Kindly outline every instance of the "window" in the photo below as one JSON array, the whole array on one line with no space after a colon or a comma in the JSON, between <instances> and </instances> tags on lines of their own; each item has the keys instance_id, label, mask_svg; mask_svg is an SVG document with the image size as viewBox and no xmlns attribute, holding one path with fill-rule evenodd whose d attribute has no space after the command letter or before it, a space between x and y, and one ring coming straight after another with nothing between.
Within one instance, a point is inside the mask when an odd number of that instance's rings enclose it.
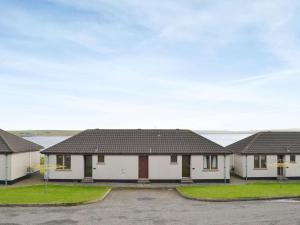
<instances>
[{"instance_id":1,"label":"window","mask_svg":"<svg viewBox=\"0 0 300 225\"><path fill-rule=\"evenodd\" d=\"M290 154L290 163L296 163L296 155L292 154L291 156Z\"/></svg>"},{"instance_id":2,"label":"window","mask_svg":"<svg viewBox=\"0 0 300 225\"><path fill-rule=\"evenodd\" d=\"M172 154L170 158L171 162L172 163L174 164L177 163L177 155L173 154L173 156Z\"/></svg>"},{"instance_id":3,"label":"window","mask_svg":"<svg viewBox=\"0 0 300 225\"><path fill-rule=\"evenodd\" d=\"M57 155L56 158L57 166L56 164L56 169L61 170L66 170L71 169L71 155Z\"/></svg>"},{"instance_id":4,"label":"window","mask_svg":"<svg viewBox=\"0 0 300 225\"><path fill-rule=\"evenodd\" d=\"M218 162L217 155L205 155L204 158L204 167L202 168L207 169L218 169Z\"/></svg>"},{"instance_id":5,"label":"window","mask_svg":"<svg viewBox=\"0 0 300 225\"><path fill-rule=\"evenodd\" d=\"M267 159L266 155L254 155L254 168L257 169L262 169L267 168L267 161L266 157Z\"/></svg>"},{"instance_id":6,"label":"window","mask_svg":"<svg viewBox=\"0 0 300 225\"><path fill-rule=\"evenodd\" d=\"M98 163L104 163L104 155L98 155Z\"/></svg>"}]
</instances>

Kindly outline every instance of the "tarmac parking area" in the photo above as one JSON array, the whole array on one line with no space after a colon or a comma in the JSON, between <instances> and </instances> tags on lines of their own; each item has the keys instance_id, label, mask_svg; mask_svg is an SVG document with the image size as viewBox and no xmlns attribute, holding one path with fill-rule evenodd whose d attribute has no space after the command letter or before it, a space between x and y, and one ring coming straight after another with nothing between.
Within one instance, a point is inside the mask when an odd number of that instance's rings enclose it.
<instances>
[{"instance_id":1,"label":"tarmac parking area","mask_svg":"<svg viewBox=\"0 0 300 225\"><path fill-rule=\"evenodd\" d=\"M185 199L181 197L173 190L135 190L113 190L104 201L93 204L69 207L0 207L0 225L19 225L24 224L28 225L35 224L47 225L66 224L79 224L90 225L94 224L113 225L117 224L124 225L128 224L147 225L157 224L162 225L170 224L171 225L193 224L214 225L235 225L239 224L248 225L283 225L300 224L300 202L284 200L270 201L237 202L223 203L217 203L203 202Z\"/></svg>"}]
</instances>

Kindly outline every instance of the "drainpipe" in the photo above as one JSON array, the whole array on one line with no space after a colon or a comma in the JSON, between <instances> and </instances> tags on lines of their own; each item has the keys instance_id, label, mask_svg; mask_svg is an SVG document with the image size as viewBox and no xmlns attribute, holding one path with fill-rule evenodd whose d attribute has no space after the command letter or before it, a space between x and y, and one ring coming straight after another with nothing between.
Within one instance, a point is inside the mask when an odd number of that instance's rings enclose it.
<instances>
[{"instance_id":1,"label":"drainpipe","mask_svg":"<svg viewBox=\"0 0 300 225\"><path fill-rule=\"evenodd\" d=\"M8 155L9 154L5 153L5 185L9 184L8 183Z\"/></svg>"},{"instance_id":2,"label":"drainpipe","mask_svg":"<svg viewBox=\"0 0 300 225\"><path fill-rule=\"evenodd\" d=\"M246 170L246 182L248 179L248 164L247 160L248 162L247 157L247 153L246 156L246 164L245 162Z\"/></svg>"},{"instance_id":3,"label":"drainpipe","mask_svg":"<svg viewBox=\"0 0 300 225\"><path fill-rule=\"evenodd\" d=\"M226 156L224 153L224 183L226 183Z\"/></svg>"}]
</instances>

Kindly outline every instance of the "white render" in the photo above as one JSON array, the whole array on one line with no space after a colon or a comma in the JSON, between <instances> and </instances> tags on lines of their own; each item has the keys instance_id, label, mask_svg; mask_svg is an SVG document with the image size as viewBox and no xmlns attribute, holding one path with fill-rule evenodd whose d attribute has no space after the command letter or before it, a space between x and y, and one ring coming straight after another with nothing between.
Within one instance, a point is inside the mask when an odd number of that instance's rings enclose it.
<instances>
[{"instance_id":1,"label":"white render","mask_svg":"<svg viewBox=\"0 0 300 225\"><path fill-rule=\"evenodd\" d=\"M191 158L191 178L194 179L200 180L202 179L206 180L215 179L230 179L230 155L226 155L224 158L224 155L218 155L218 169L210 170L203 169L203 164L204 162L203 155L192 155Z\"/></svg>"},{"instance_id":2,"label":"white render","mask_svg":"<svg viewBox=\"0 0 300 225\"><path fill-rule=\"evenodd\" d=\"M4 181L6 178L6 155L4 154L0 154L0 180Z\"/></svg>"},{"instance_id":3,"label":"white render","mask_svg":"<svg viewBox=\"0 0 300 225\"><path fill-rule=\"evenodd\" d=\"M71 169L69 170L57 170L56 167L56 155L48 155L50 156L45 156L45 167L46 165L45 171L47 171L45 174L45 179L70 179L75 180L84 178L84 159L83 155L71 155Z\"/></svg>"},{"instance_id":4,"label":"white render","mask_svg":"<svg viewBox=\"0 0 300 225\"><path fill-rule=\"evenodd\" d=\"M104 155L104 163L98 163L97 155L93 155L92 160L93 165L92 178L95 180L138 180L139 162L139 155ZM171 155L148 155L148 178L151 180L182 180L182 155L177 155L177 163L171 163ZM191 178L199 180L203 179L208 180L213 179L217 179L221 180L226 179L230 179L230 155L225 155L225 165L224 162L224 155L218 155L218 169L214 170L203 170L203 155L191 155ZM46 159L46 164L49 163L48 169L49 167L48 173L45 174L45 178L52 179L61 179L80 180L84 178L84 155L71 155L71 170L56 170L56 155L49 155Z\"/></svg>"},{"instance_id":5,"label":"white render","mask_svg":"<svg viewBox=\"0 0 300 225\"><path fill-rule=\"evenodd\" d=\"M170 159L170 155L150 155L149 158L149 179L152 180L180 180L182 177L182 156L180 155L177 156L177 163L171 163Z\"/></svg>"},{"instance_id":6,"label":"white render","mask_svg":"<svg viewBox=\"0 0 300 225\"><path fill-rule=\"evenodd\" d=\"M104 180L137 180L138 178L138 155L105 155L104 158L104 163L98 163L97 155L93 155L93 179Z\"/></svg>"},{"instance_id":7,"label":"white render","mask_svg":"<svg viewBox=\"0 0 300 225\"><path fill-rule=\"evenodd\" d=\"M266 156L267 164L267 168L265 169L258 169L254 168L254 155L247 155L235 154L234 161L234 172L239 176L245 178L276 178L277 176L277 169L276 165L277 161L277 155L268 155ZM284 158L285 164L286 164L288 168L284 168L284 173L286 177L300 177L300 155L296 155L296 163L290 163L290 155L285 155Z\"/></svg>"},{"instance_id":8,"label":"white render","mask_svg":"<svg viewBox=\"0 0 300 225\"><path fill-rule=\"evenodd\" d=\"M15 153L4 155L6 154L0 154L0 180L3 181L7 180L8 181L12 181L14 180L22 177L28 175L28 169L31 168L33 169L32 173L33 172L39 171L40 155L39 151L38 151L33 152Z\"/></svg>"}]
</instances>

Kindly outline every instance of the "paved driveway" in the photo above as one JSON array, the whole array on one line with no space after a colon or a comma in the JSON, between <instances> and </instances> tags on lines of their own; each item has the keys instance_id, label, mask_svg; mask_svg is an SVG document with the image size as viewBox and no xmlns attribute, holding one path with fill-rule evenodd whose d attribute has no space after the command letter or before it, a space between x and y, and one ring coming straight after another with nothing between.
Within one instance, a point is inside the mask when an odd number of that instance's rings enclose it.
<instances>
[{"instance_id":1,"label":"paved driveway","mask_svg":"<svg viewBox=\"0 0 300 225\"><path fill-rule=\"evenodd\" d=\"M181 198L174 190L114 190L104 201L95 204L72 207L56 207L28 208L24 207L6 208L0 208L0 224L24 224L28 225L33 224L53 225L60 224L82 224L87 225L96 224L111 225L118 224L122 225L131 224L145 225L160 224L180 225L185 224L197 224L210 225L227 224L234 225L238 224L255 225L300 224L300 202L276 201L221 203L208 203L189 200Z\"/></svg>"}]
</instances>

